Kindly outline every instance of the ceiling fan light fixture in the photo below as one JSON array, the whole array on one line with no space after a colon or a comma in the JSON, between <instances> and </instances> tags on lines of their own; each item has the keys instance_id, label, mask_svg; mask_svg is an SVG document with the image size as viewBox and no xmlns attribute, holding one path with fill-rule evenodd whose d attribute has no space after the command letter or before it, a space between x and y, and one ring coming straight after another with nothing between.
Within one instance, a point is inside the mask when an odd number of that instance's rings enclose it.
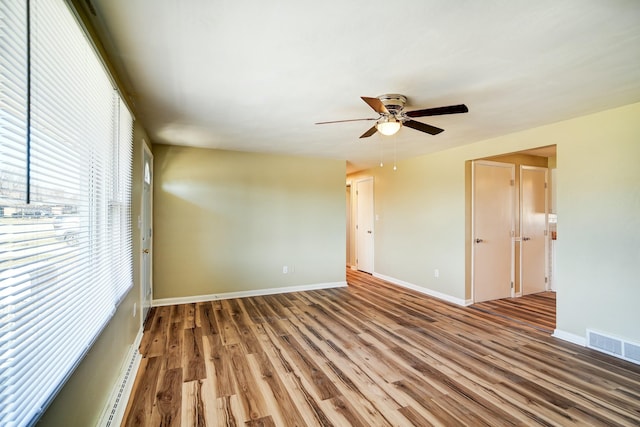
<instances>
[{"instance_id":1,"label":"ceiling fan light fixture","mask_svg":"<svg viewBox=\"0 0 640 427\"><path fill-rule=\"evenodd\" d=\"M398 132L401 126L401 122L393 118L386 118L388 119L383 119L377 122L376 125L377 130L382 134L386 136L391 136Z\"/></svg>"},{"instance_id":2,"label":"ceiling fan light fixture","mask_svg":"<svg viewBox=\"0 0 640 427\"><path fill-rule=\"evenodd\" d=\"M469 110L465 104L452 105L408 111L404 111L405 106L407 99L404 95L396 94L386 94L374 98L361 96L362 100L370 106L373 110L379 114L378 118L367 118L319 122L315 124L339 123L343 122L364 121L376 121L375 125L362 134L359 138L367 138L372 136L378 132L385 136L395 135L399 131L401 127L407 127L425 133L432 135L437 135L445 130L419 121L413 120L413 118L463 113L467 113Z\"/></svg>"}]
</instances>

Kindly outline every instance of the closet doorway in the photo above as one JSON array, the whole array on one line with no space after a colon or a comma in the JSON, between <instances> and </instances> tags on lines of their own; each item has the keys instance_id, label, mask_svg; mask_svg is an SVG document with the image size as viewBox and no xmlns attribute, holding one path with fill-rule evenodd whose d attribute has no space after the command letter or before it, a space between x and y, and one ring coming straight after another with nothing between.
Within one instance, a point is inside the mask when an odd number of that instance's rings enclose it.
<instances>
[{"instance_id":1,"label":"closet doorway","mask_svg":"<svg viewBox=\"0 0 640 427\"><path fill-rule=\"evenodd\" d=\"M469 296L475 303L510 297L515 297L547 291L551 289L553 249L549 224L550 216L556 219L552 176L549 170L556 168L555 145L481 159L470 162L470 189L468 201L470 207L468 236ZM486 237L482 227L486 222L493 222L495 229L500 230L502 254L487 255L491 246L497 246L498 236ZM494 175L502 175L496 183L487 178L486 170L492 170ZM509 202L505 181L510 175L511 197ZM507 289L505 285L508 270L510 274ZM516 171L512 175L508 170Z\"/></svg>"},{"instance_id":2,"label":"closet doorway","mask_svg":"<svg viewBox=\"0 0 640 427\"><path fill-rule=\"evenodd\" d=\"M548 212L547 182L548 168L522 165L520 169L520 241L515 243L520 243L520 281L523 295L543 292L547 290L549 279L547 264L548 256L548 228L547 224Z\"/></svg>"},{"instance_id":3,"label":"closet doorway","mask_svg":"<svg viewBox=\"0 0 640 427\"><path fill-rule=\"evenodd\" d=\"M513 291L513 269L514 251L512 237L514 233L514 180L515 168L513 164L490 161L475 161L473 165L473 197L472 201L473 223L472 243L473 247L473 300L478 302L510 297Z\"/></svg>"}]
</instances>

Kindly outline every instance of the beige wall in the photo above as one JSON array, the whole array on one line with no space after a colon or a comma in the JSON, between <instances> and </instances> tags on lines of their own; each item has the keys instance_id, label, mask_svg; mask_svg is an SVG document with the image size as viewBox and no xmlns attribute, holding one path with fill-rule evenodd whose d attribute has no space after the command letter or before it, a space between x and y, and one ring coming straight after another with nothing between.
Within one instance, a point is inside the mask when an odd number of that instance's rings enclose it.
<instances>
[{"instance_id":1,"label":"beige wall","mask_svg":"<svg viewBox=\"0 0 640 427\"><path fill-rule=\"evenodd\" d=\"M558 180L557 193L558 229L557 252L558 310L558 328L582 336L586 327L640 342L640 250L640 103L575 120L567 131L571 131L571 135L563 134L564 143L558 145Z\"/></svg>"},{"instance_id":2,"label":"beige wall","mask_svg":"<svg viewBox=\"0 0 640 427\"><path fill-rule=\"evenodd\" d=\"M376 168L351 177L374 175L376 206L376 272L460 298L465 298L465 161L557 143L559 237L557 243L558 329L582 337L588 327L640 343L640 312L637 307L640 296L640 144L640 103L628 106L400 162L398 171ZM184 282L158 276L166 271L156 271L156 285L168 296L238 290L220 282L229 272L213 270L209 265L220 266L220 260L204 258L190 246L194 241L217 256L229 249L233 256L222 255L234 268L242 267L250 271L233 283L249 284L249 276L260 275L262 285L270 287L344 280L345 237L344 202L344 162L155 146L157 179L158 197L167 199L156 207L156 232L168 231L156 244L157 263L168 262L189 276L188 268L203 267L211 274L207 280L182 286ZM139 233L134 226L134 286L95 345L46 412L39 426L93 426L104 408L126 354L138 330L141 319L132 316L133 304L139 301L140 287L138 271ZM140 176L143 130L135 124L134 176ZM134 224L140 212L140 184L134 179ZM284 277L280 267L286 262L296 267L295 274ZM187 250L201 262L192 264L178 251ZM227 239L231 245L211 243L212 236ZM187 236L173 235L170 227L174 226ZM433 278L433 268L440 269L440 278Z\"/></svg>"},{"instance_id":3,"label":"beige wall","mask_svg":"<svg viewBox=\"0 0 640 427\"><path fill-rule=\"evenodd\" d=\"M109 399L129 351L141 326L139 265L140 257L140 234L136 225L141 205L142 159L143 139L148 140L143 128L136 122L134 126L134 142L132 204L134 286L121 303L113 317L77 369L70 378L43 416L38 425L47 426L83 427L96 425ZM137 305L136 316L133 316L134 303Z\"/></svg>"},{"instance_id":4,"label":"beige wall","mask_svg":"<svg viewBox=\"0 0 640 427\"><path fill-rule=\"evenodd\" d=\"M445 151L399 162L397 171L392 171L392 166L378 167L347 177L354 182L365 176L374 176L375 234L375 272L460 299L464 299L464 244L465 240L464 213L465 169L464 158L454 151ZM439 279L434 277L434 269L439 269Z\"/></svg>"},{"instance_id":5,"label":"beige wall","mask_svg":"<svg viewBox=\"0 0 640 427\"><path fill-rule=\"evenodd\" d=\"M294 286L344 282L346 257L345 232L345 161L340 161L158 145L154 145L154 299L186 297ZM289 269L289 274L282 274L285 264Z\"/></svg>"},{"instance_id":6,"label":"beige wall","mask_svg":"<svg viewBox=\"0 0 640 427\"><path fill-rule=\"evenodd\" d=\"M375 272L463 300L470 298L470 289L465 286L465 248L469 242L465 218L465 165L467 161L553 144L557 144L557 210L559 219L557 248L558 330L584 338L586 328L591 328L640 342L640 311L634 306L640 298L640 184L640 103L627 106L399 162L395 172L389 167L372 169L348 176L348 181L364 176L374 176L375 210L377 216L375 242ZM434 269L439 269L439 278L434 277Z\"/></svg>"}]
</instances>

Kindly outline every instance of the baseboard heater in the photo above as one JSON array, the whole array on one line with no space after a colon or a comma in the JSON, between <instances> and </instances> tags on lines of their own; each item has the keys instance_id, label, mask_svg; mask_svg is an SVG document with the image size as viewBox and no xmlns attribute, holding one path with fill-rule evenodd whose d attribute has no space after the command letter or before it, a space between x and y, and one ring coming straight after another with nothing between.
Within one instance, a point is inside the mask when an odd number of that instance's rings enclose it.
<instances>
[{"instance_id":1,"label":"baseboard heater","mask_svg":"<svg viewBox=\"0 0 640 427\"><path fill-rule=\"evenodd\" d=\"M626 340L591 330L587 330L587 347L597 350L602 352L640 365L640 344L631 342Z\"/></svg>"},{"instance_id":2,"label":"baseboard heater","mask_svg":"<svg viewBox=\"0 0 640 427\"><path fill-rule=\"evenodd\" d=\"M142 357L138 349L140 338L138 337L132 346L126 359L121 373L115 385L108 403L98 424L97 425L101 427L109 427L120 426L124 415L133 386L134 381L140 364Z\"/></svg>"}]
</instances>

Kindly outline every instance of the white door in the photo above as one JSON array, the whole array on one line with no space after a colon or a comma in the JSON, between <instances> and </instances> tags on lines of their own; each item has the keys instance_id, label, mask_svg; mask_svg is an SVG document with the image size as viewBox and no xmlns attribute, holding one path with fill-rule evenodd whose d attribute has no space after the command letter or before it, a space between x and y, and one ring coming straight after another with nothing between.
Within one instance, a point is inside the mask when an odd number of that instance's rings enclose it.
<instances>
[{"instance_id":1,"label":"white door","mask_svg":"<svg viewBox=\"0 0 640 427\"><path fill-rule=\"evenodd\" d=\"M351 186L350 184L346 186L346 263L347 267L351 267L352 263L351 256L352 238L351 231L351 195Z\"/></svg>"},{"instance_id":2,"label":"white door","mask_svg":"<svg viewBox=\"0 0 640 427\"><path fill-rule=\"evenodd\" d=\"M142 312L141 321L144 322L151 306L152 296L152 203L153 181L153 155L144 143L143 163L143 184L142 201L141 242L142 252L141 263L141 304Z\"/></svg>"},{"instance_id":3,"label":"white door","mask_svg":"<svg viewBox=\"0 0 640 427\"><path fill-rule=\"evenodd\" d=\"M521 216L520 267L520 281L523 295L545 291L547 287L547 192L547 168L528 166L521 166L520 175Z\"/></svg>"},{"instance_id":4,"label":"white door","mask_svg":"<svg viewBox=\"0 0 640 427\"><path fill-rule=\"evenodd\" d=\"M486 161L474 161L473 166L473 174L472 215L473 219L472 282L474 302L478 302L509 297L512 296L514 249L513 241L514 229L514 188L515 166L510 164Z\"/></svg>"},{"instance_id":5,"label":"white door","mask_svg":"<svg viewBox=\"0 0 640 427\"><path fill-rule=\"evenodd\" d=\"M356 265L358 270L372 274L374 269L374 203L373 178L368 178L356 182L357 213L356 234Z\"/></svg>"}]
</instances>

